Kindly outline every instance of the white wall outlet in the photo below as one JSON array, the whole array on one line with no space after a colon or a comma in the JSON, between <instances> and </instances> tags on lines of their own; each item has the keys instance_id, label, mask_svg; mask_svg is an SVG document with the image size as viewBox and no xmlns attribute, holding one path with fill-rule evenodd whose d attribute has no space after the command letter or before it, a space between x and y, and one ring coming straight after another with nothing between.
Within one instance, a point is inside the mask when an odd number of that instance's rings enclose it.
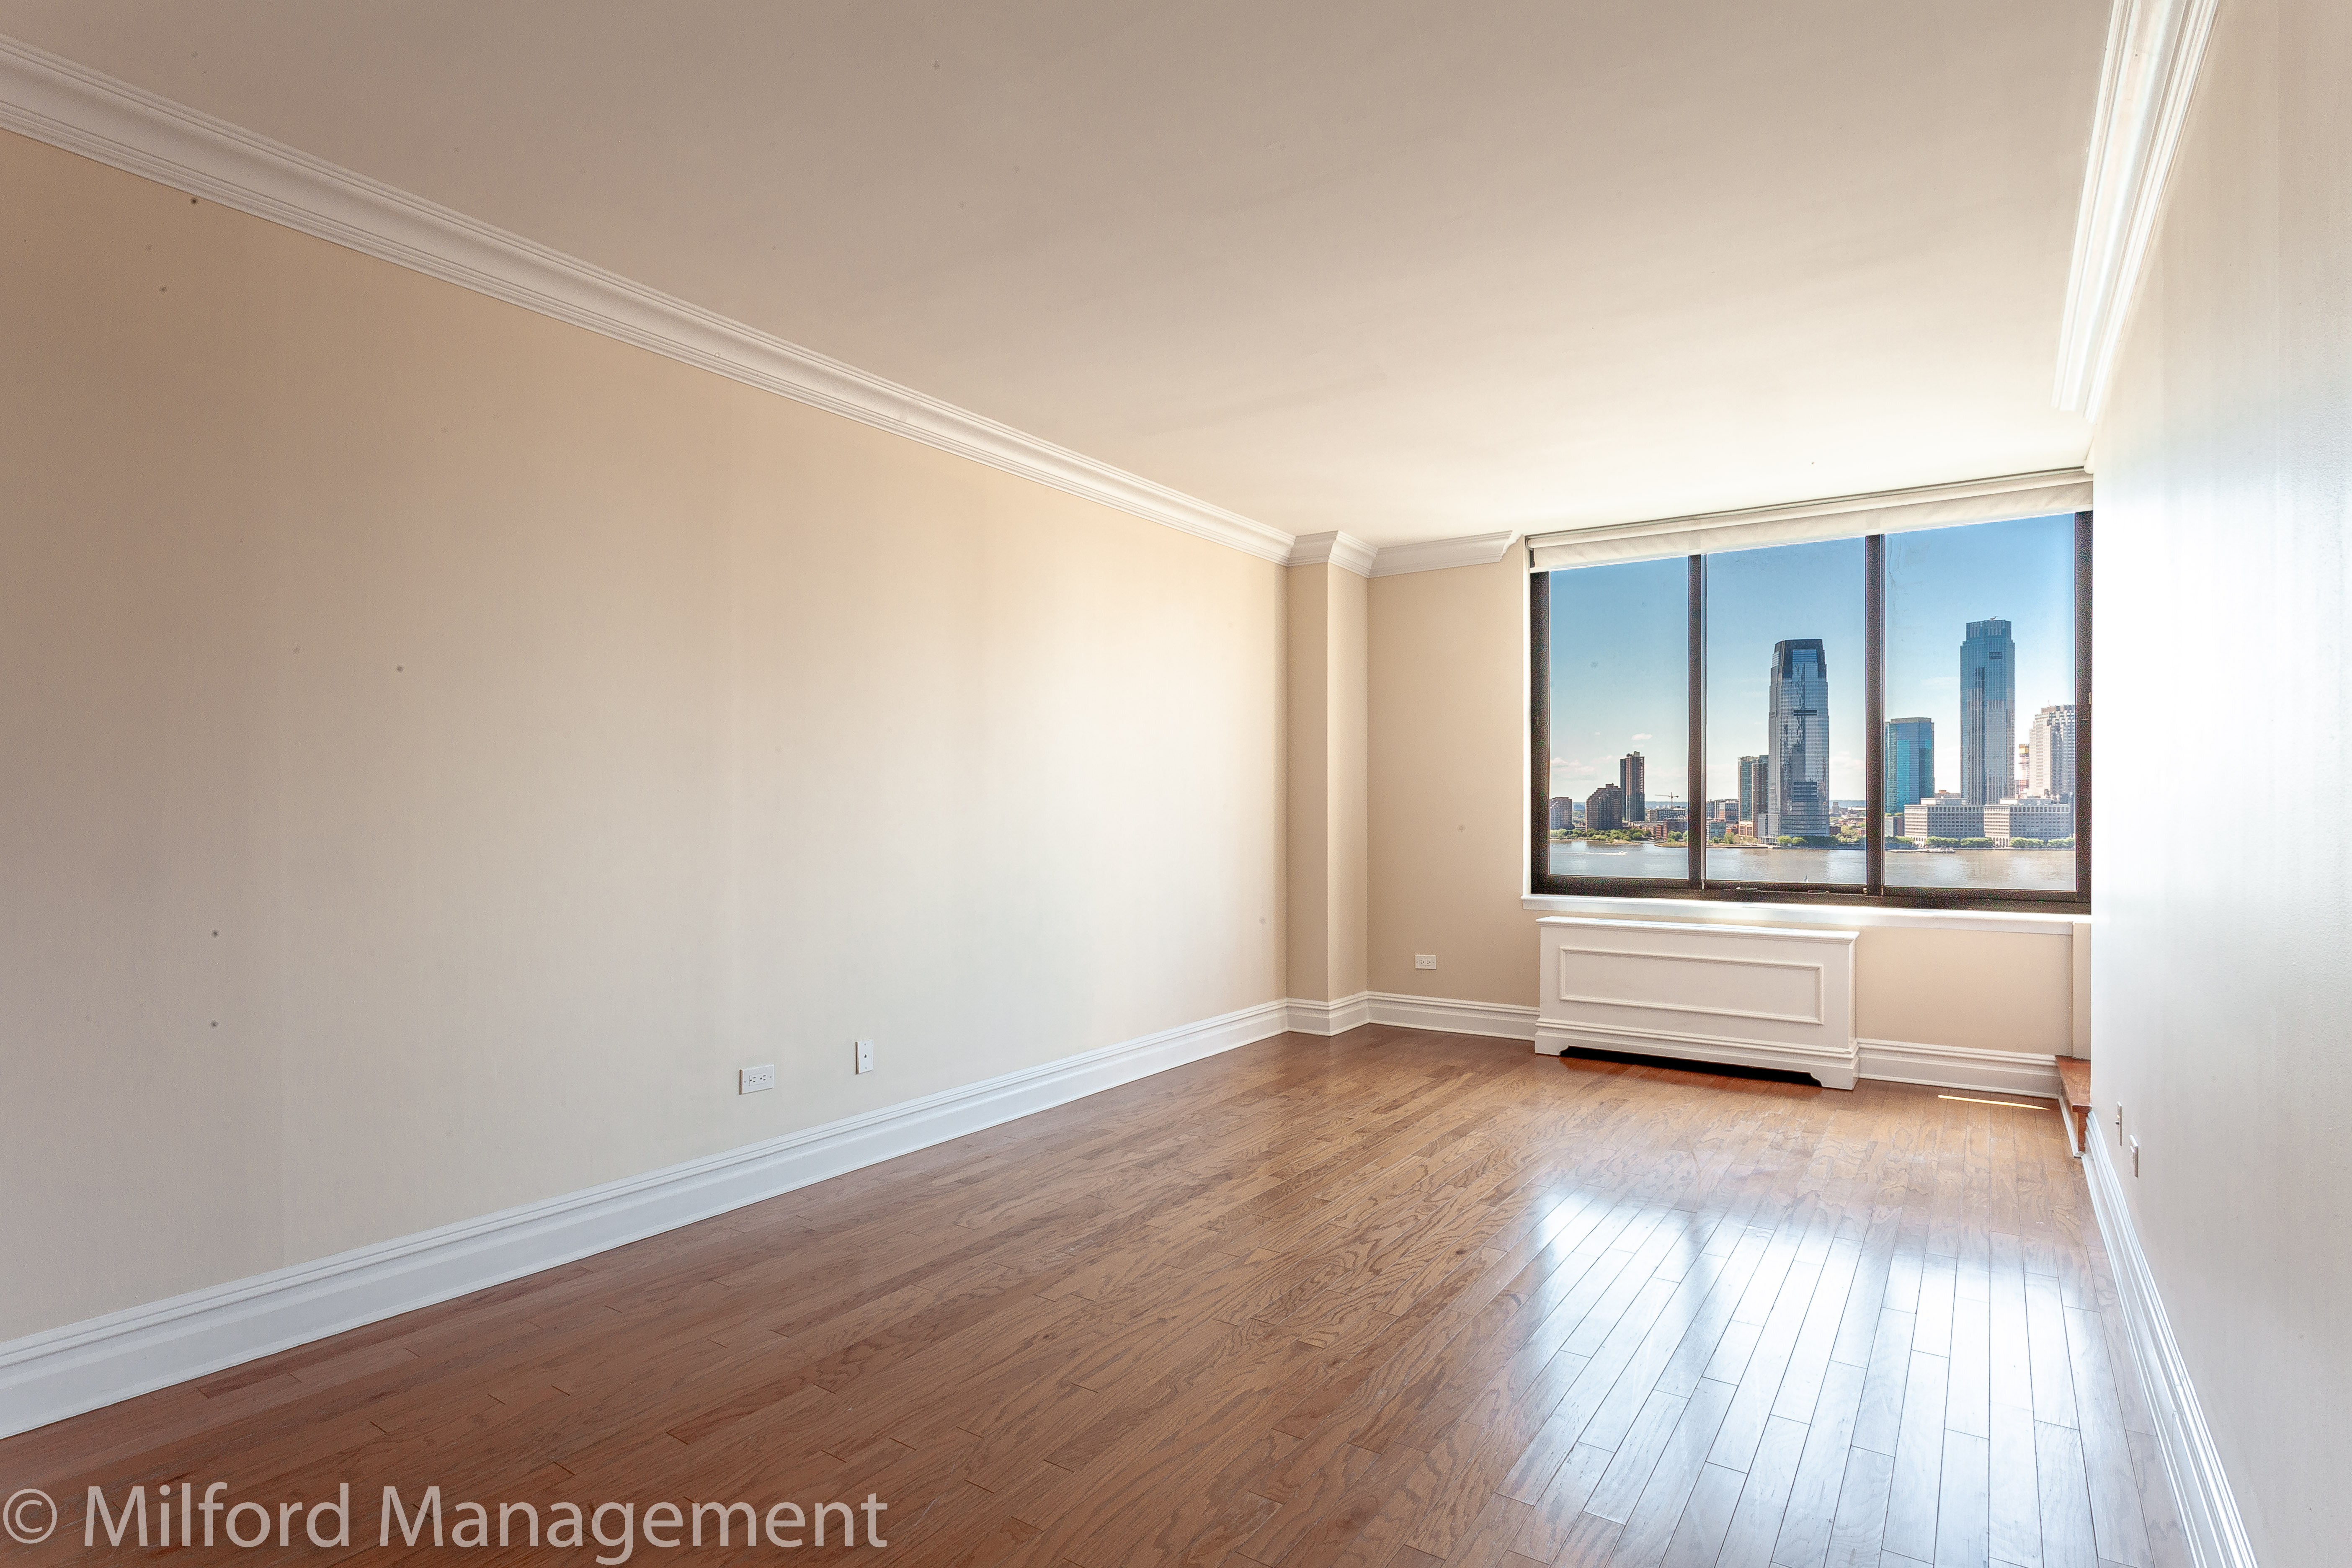
<instances>
[{"instance_id":1,"label":"white wall outlet","mask_svg":"<svg viewBox=\"0 0 2352 1568\"><path fill-rule=\"evenodd\" d=\"M739 1078L739 1093L746 1095L773 1089L775 1085L775 1067L771 1064L740 1069Z\"/></svg>"},{"instance_id":2,"label":"white wall outlet","mask_svg":"<svg viewBox=\"0 0 2352 1568\"><path fill-rule=\"evenodd\" d=\"M1437 966L1436 954L1415 954L1414 959L1414 967L1418 970L1435 970Z\"/></svg>"},{"instance_id":3,"label":"white wall outlet","mask_svg":"<svg viewBox=\"0 0 2352 1568\"><path fill-rule=\"evenodd\" d=\"M2116 1102L2115 1119L2116 1135L2119 1146L2125 1138L2124 1124L2124 1107L2122 1102Z\"/></svg>"},{"instance_id":4,"label":"white wall outlet","mask_svg":"<svg viewBox=\"0 0 2352 1568\"><path fill-rule=\"evenodd\" d=\"M856 1043L856 1070L859 1075L874 1071L874 1042L870 1040L859 1040Z\"/></svg>"}]
</instances>

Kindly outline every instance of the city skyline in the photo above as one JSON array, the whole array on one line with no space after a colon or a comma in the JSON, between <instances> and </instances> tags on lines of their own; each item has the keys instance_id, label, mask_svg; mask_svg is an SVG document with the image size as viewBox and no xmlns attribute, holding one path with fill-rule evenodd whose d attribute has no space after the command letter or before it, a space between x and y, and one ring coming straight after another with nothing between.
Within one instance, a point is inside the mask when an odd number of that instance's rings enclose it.
<instances>
[{"instance_id":1,"label":"city skyline","mask_svg":"<svg viewBox=\"0 0 2352 1568\"><path fill-rule=\"evenodd\" d=\"M1961 720L1958 652L1969 621L2008 620L2015 647L2011 712L2018 717L2074 700L2073 517L2052 516L1887 536L1886 713L1931 720L1941 737L1957 738ZM1687 572L1679 558L1552 574L1550 794L1582 799L1601 783L1617 783L1618 758L1636 749L1646 753L1651 800L1681 800L1686 793ZM1774 645L1802 637L1819 637L1832 669L1854 672L1829 689L1829 795L1837 800L1864 795L1861 541L1846 540L1710 556L1706 665L1708 693L1706 799L1739 796L1739 758L1768 752L1766 716ZM1940 788L1956 789L1957 739L1939 748Z\"/></svg>"}]
</instances>

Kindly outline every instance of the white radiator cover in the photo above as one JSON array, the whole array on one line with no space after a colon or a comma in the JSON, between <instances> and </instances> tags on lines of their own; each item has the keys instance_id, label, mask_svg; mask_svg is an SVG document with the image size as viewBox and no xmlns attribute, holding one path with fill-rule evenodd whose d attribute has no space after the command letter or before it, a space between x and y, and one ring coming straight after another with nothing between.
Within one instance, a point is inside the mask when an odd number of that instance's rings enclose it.
<instances>
[{"instance_id":1,"label":"white radiator cover","mask_svg":"<svg viewBox=\"0 0 2352 1568\"><path fill-rule=\"evenodd\" d=\"M1811 1074L1826 1087L1850 1090L1856 1081L1859 1052L1854 1028L1854 931L1559 917L1539 920L1539 1005L1534 1049L1549 1055L1570 1048L1601 1049L1784 1069Z\"/></svg>"}]
</instances>

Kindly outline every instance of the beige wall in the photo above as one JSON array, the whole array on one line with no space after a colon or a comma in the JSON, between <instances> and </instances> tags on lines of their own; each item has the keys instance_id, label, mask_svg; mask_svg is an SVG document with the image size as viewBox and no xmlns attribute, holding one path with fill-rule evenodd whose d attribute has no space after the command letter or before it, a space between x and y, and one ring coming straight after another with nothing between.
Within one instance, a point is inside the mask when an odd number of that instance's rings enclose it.
<instances>
[{"instance_id":1,"label":"beige wall","mask_svg":"<svg viewBox=\"0 0 2352 1568\"><path fill-rule=\"evenodd\" d=\"M1527 583L1523 552L1514 550L1496 564L1379 577L1370 583L1370 988L1375 992L1536 1005L1536 914L1521 906L1527 880ZM1874 1040L2066 1055L2074 1041L2074 948L2070 934L1866 928L1857 945L1857 1030ZM1738 919L1732 906L1650 903L1645 918ZM1435 972L1414 970L1414 954L1436 953ZM1834 915L1823 912L1821 926L1843 930Z\"/></svg>"},{"instance_id":2,"label":"beige wall","mask_svg":"<svg viewBox=\"0 0 2352 1568\"><path fill-rule=\"evenodd\" d=\"M674 1163L1282 995L1283 569L394 268L5 133L0 138L0 802L1 1339ZM739 1066L775 1062L778 1091L739 1099ZM852 1075L852 1037L877 1040L878 1071Z\"/></svg>"},{"instance_id":3,"label":"beige wall","mask_svg":"<svg viewBox=\"0 0 2352 1568\"><path fill-rule=\"evenodd\" d=\"M1368 889L1366 579L1339 567L1318 563L1286 569L1287 801L1288 996L1307 1000L1338 1001L1366 990Z\"/></svg>"},{"instance_id":4,"label":"beige wall","mask_svg":"<svg viewBox=\"0 0 2352 1568\"><path fill-rule=\"evenodd\" d=\"M1368 987L1373 992L1534 1005L1537 976L1534 916L1520 908L1526 855L1526 575L1523 554L1515 549L1498 564L1384 576L1370 582L1370 807L1371 858ZM1435 953L1435 971L1415 971L1413 954Z\"/></svg>"},{"instance_id":5,"label":"beige wall","mask_svg":"<svg viewBox=\"0 0 2352 1568\"><path fill-rule=\"evenodd\" d=\"M2342 1478L2352 1443L2352 836L2342 805L2352 767L2352 9L2338 0L2235 0L2220 7L2138 304L2098 434L2098 960L2093 984L2098 1124L2110 1139L2116 1104L2142 1148L2139 1175L2117 1154L2125 1195L2260 1563L2289 1566L2344 1562L2352 1517ZM2184 824L2180 801L2242 803Z\"/></svg>"}]
</instances>

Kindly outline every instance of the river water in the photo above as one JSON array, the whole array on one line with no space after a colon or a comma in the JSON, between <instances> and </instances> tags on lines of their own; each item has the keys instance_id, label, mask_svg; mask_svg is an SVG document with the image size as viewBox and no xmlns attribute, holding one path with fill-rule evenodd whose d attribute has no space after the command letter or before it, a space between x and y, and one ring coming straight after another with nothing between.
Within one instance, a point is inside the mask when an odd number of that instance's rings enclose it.
<instances>
[{"instance_id":1,"label":"river water","mask_svg":"<svg viewBox=\"0 0 2352 1568\"><path fill-rule=\"evenodd\" d=\"M1885 857L1888 888L1977 889L1990 890L2071 890L2074 885L2074 850L1956 850L1946 852L1889 850ZM1708 880L1861 885L1864 879L1864 850L1710 846L1706 853ZM1550 869L1553 875L1682 879L1687 869L1685 847L1570 840L1549 845Z\"/></svg>"}]
</instances>

